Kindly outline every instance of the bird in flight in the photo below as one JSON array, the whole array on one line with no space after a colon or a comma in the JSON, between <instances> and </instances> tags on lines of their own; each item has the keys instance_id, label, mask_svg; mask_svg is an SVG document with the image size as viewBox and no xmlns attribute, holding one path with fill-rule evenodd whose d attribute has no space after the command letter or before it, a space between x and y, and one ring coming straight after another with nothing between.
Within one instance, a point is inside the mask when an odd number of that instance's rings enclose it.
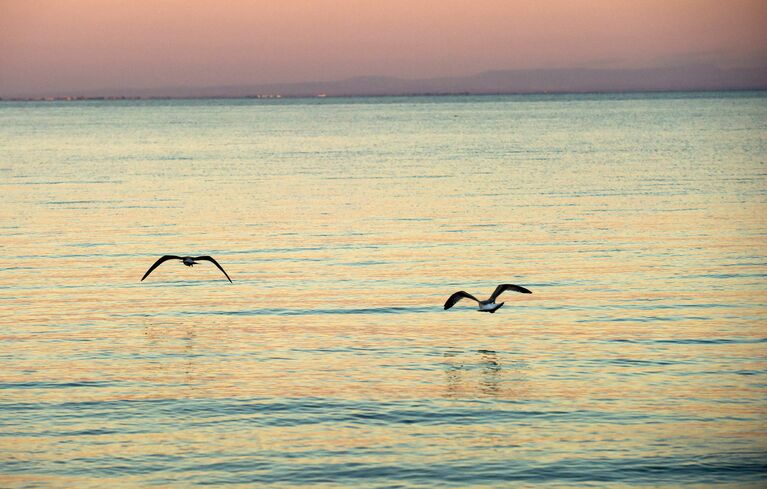
<instances>
[{"instance_id":1,"label":"bird in flight","mask_svg":"<svg viewBox=\"0 0 767 489\"><path fill-rule=\"evenodd\" d=\"M497 287L491 296L485 300L480 300L465 291L458 291L451 295L447 300L444 305L445 310L449 309L454 306L457 302L464 298L472 299L478 303L478 311L493 313L503 306L504 302L496 303L495 301L497 297L507 290L511 290L522 293L531 294L531 291L521 286L510 284L502 284L497 286Z\"/></svg>"},{"instance_id":2,"label":"bird in flight","mask_svg":"<svg viewBox=\"0 0 767 489\"><path fill-rule=\"evenodd\" d=\"M223 272L226 277L231 283L231 279L225 271L216 260L209 256L188 257L184 257L173 255L164 255L155 262L147 271L142 278L142 282L151 272L165 261L174 259L181 260L183 264L190 267L194 265L199 261L211 261L217 268Z\"/></svg>"}]
</instances>

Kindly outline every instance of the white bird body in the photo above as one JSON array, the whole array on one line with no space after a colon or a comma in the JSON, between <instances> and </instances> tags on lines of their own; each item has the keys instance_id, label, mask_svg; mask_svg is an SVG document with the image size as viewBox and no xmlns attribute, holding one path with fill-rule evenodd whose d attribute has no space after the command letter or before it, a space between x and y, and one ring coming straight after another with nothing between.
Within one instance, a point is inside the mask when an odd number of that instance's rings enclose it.
<instances>
[{"instance_id":1,"label":"white bird body","mask_svg":"<svg viewBox=\"0 0 767 489\"><path fill-rule=\"evenodd\" d=\"M490 312L492 313L504 305L504 303L497 303L493 302L479 301L478 306L478 310L482 312Z\"/></svg>"}]
</instances>

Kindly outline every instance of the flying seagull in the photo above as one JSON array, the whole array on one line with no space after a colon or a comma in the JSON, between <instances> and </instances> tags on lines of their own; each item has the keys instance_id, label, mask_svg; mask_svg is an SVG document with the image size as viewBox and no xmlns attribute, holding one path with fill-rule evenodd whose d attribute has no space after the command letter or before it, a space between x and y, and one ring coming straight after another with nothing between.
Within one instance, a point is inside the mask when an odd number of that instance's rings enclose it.
<instances>
[{"instance_id":1,"label":"flying seagull","mask_svg":"<svg viewBox=\"0 0 767 489\"><path fill-rule=\"evenodd\" d=\"M495 299L507 290L511 290L522 293L531 294L531 291L521 286L510 284L500 284L495 290L491 296L486 300L479 300L472 295L464 291L459 291L451 295L447 300L444 305L445 310L449 309L454 306L457 302L464 298L472 299L478 303L478 311L483 312L488 312L493 313L503 306L503 302L496 304Z\"/></svg>"},{"instance_id":2,"label":"flying seagull","mask_svg":"<svg viewBox=\"0 0 767 489\"><path fill-rule=\"evenodd\" d=\"M141 280L142 281L156 268L165 261L173 259L177 259L182 261L184 265L191 267L199 261L211 261L218 269L222 271L229 281L232 282L229 276L216 260L209 256L188 257L184 257L173 255L164 255L155 262L147 271L144 275Z\"/></svg>"}]
</instances>

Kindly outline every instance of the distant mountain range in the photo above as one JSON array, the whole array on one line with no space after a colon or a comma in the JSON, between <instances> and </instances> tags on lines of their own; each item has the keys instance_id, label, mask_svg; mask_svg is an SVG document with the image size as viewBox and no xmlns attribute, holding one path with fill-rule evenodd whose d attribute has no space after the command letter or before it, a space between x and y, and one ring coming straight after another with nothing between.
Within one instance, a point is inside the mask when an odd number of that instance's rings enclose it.
<instances>
[{"instance_id":1,"label":"distant mountain range","mask_svg":"<svg viewBox=\"0 0 767 489\"><path fill-rule=\"evenodd\" d=\"M28 94L23 96L84 97L168 97L189 98L212 97L258 97L275 96L290 97L313 96L365 96L388 95L464 94L532 93L559 92L603 92L750 89L767 89L767 67L724 69L711 65L699 64L685 66L638 69L601 69L585 68L487 71L473 76L418 79L408 79L378 76L357 77L333 81L223 86L146 88L142 89L110 89L71 91L47 94Z\"/></svg>"}]
</instances>

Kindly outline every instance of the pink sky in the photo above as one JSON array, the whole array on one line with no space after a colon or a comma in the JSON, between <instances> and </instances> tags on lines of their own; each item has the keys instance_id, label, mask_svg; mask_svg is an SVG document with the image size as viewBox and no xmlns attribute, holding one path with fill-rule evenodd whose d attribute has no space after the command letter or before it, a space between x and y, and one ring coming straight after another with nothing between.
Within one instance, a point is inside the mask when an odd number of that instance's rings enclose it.
<instances>
[{"instance_id":1,"label":"pink sky","mask_svg":"<svg viewBox=\"0 0 767 489\"><path fill-rule=\"evenodd\" d=\"M468 75L486 70L577 67L641 67L709 61L726 67L767 65L767 0L749 0L283 0L0 0L0 95L36 91L246 84L339 79L359 75L385 75L408 78Z\"/></svg>"}]
</instances>

